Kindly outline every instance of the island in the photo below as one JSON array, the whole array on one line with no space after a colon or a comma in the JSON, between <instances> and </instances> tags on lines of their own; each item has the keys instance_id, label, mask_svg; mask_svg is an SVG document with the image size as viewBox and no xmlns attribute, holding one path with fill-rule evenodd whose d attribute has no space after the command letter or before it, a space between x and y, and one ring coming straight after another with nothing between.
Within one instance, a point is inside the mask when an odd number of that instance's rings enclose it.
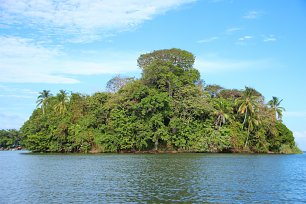
<instances>
[{"instance_id":1,"label":"island","mask_svg":"<svg viewBox=\"0 0 306 204\"><path fill-rule=\"evenodd\" d=\"M284 108L279 104L283 101L276 97L266 101L263 95L254 88L247 87L243 90L227 89L217 85L208 85L201 79L199 71L194 68L195 56L187 51L174 48L154 51L150 53L140 55L137 62L142 74L139 79L117 76L108 81L106 91L88 95L77 93L69 93L63 89L53 96L50 91L44 90L38 95L37 107L29 118L20 129L20 143L24 148L33 152L88 153L127 152L190 152L277 153L301 153L295 142L293 134L282 121L282 112Z\"/></svg>"}]
</instances>

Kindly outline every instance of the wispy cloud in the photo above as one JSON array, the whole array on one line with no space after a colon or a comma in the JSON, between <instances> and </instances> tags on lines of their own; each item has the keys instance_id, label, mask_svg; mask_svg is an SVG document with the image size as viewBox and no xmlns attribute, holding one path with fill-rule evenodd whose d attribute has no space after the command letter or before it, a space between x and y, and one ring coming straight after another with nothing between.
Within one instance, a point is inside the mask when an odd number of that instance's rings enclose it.
<instances>
[{"instance_id":1,"label":"wispy cloud","mask_svg":"<svg viewBox=\"0 0 306 204\"><path fill-rule=\"evenodd\" d=\"M294 131L294 134L296 138L304 138L306 141L306 130L304 131Z\"/></svg>"},{"instance_id":2,"label":"wispy cloud","mask_svg":"<svg viewBox=\"0 0 306 204\"><path fill-rule=\"evenodd\" d=\"M300 148L304 151L306 151L306 130L304 131L295 131L293 132L295 139L296 142Z\"/></svg>"},{"instance_id":3,"label":"wispy cloud","mask_svg":"<svg viewBox=\"0 0 306 204\"><path fill-rule=\"evenodd\" d=\"M285 113L284 111L284 116L289 117L305 117L306 119L306 111L286 111Z\"/></svg>"},{"instance_id":4,"label":"wispy cloud","mask_svg":"<svg viewBox=\"0 0 306 204\"><path fill-rule=\"evenodd\" d=\"M225 1L223 0L210 0L207 2L212 3L217 3Z\"/></svg>"},{"instance_id":5,"label":"wispy cloud","mask_svg":"<svg viewBox=\"0 0 306 204\"><path fill-rule=\"evenodd\" d=\"M226 29L225 34L228 34L229 35L237 32L243 29L239 27L229 27L231 28Z\"/></svg>"},{"instance_id":6,"label":"wispy cloud","mask_svg":"<svg viewBox=\"0 0 306 204\"><path fill-rule=\"evenodd\" d=\"M256 19L261 16L261 13L263 12L257 11L250 11L244 15L243 18L246 19L250 19L251 20L252 19Z\"/></svg>"},{"instance_id":7,"label":"wispy cloud","mask_svg":"<svg viewBox=\"0 0 306 204\"><path fill-rule=\"evenodd\" d=\"M224 72L235 71L247 70L254 69L258 69L258 67L266 68L276 63L272 59L268 59L248 60L228 59L217 58L208 60L204 60L200 58L196 60L195 67L201 71L205 72L206 73L219 73L220 71Z\"/></svg>"},{"instance_id":8,"label":"wispy cloud","mask_svg":"<svg viewBox=\"0 0 306 204\"><path fill-rule=\"evenodd\" d=\"M234 34L239 31L243 29L239 27L230 27L228 28L224 31L218 34L217 34L214 36L202 39L197 41L197 43L211 43L211 42L225 38L227 38L229 34L230 35Z\"/></svg>"},{"instance_id":9,"label":"wispy cloud","mask_svg":"<svg viewBox=\"0 0 306 204\"><path fill-rule=\"evenodd\" d=\"M153 1L133 0L118 0L114 1L98 0L68 0L64 1L50 0L2 0L0 6L1 12L0 21L5 23L6 26L14 25L20 27L26 25L47 35L64 35L69 39L75 42L80 42L93 41L104 37L114 32L118 32L132 29L144 22L151 19L155 16L176 8L182 5L196 1L194 0L157 0Z\"/></svg>"},{"instance_id":10,"label":"wispy cloud","mask_svg":"<svg viewBox=\"0 0 306 204\"><path fill-rule=\"evenodd\" d=\"M26 119L26 118L23 117L19 115L14 114L10 114L2 113L0 111L0 129L12 129L16 128L17 129L22 126L22 125Z\"/></svg>"},{"instance_id":11,"label":"wispy cloud","mask_svg":"<svg viewBox=\"0 0 306 204\"><path fill-rule=\"evenodd\" d=\"M1 44L0 51L0 69L1 73L0 78L0 82L29 83L27 82L34 83L77 83L78 81L74 79L62 76L55 75L49 68L53 65L49 64L58 56L60 52L54 49L50 48L49 49L42 46L38 43L30 39L14 37L0 37Z\"/></svg>"},{"instance_id":12,"label":"wispy cloud","mask_svg":"<svg viewBox=\"0 0 306 204\"><path fill-rule=\"evenodd\" d=\"M102 53L97 57L99 61L91 59L85 60L76 59L64 53L57 49L44 47L38 43L28 39L12 37L0 37L1 44L0 51L0 82L27 83L76 83L80 82L72 75L92 75L99 74L124 73L138 70L136 62L139 53L128 53L111 51Z\"/></svg>"},{"instance_id":13,"label":"wispy cloud","mask_svg":"<svg viewBox=\"0 0 306 204\"><path fill-rule=\"evenodd\" d=\"M204 39L197 41L199 43L209 43L219 39L219 37L215 36L213 37L212 37Z\"/></svg>"},{"instance_id":14,"label":"wispy cloud","mask_svg":"<svg viewBox=\"0 0 306 204\"><path fill-rule=\"evenodd\" d=\"M242 36L238 38L235 44L240 46L244 46L248 45L253 41L254 37L249 35L244 35L246 36Z\"/></svg>"},{"instance_id":15,"label":"wispy cloud","mask_svg":"<svg viewBox=\"0 0 306 204\"><path fill-rule=\"evenodd\" d=\"M13 57L17 57L22 59L36 57L42 59L46 59L52 56L55 56L60 54L58 50L50 48L48 49L44 47L38 42L31 39L18 37L10 36L0 36L1 45L0 48L0 55L2 58L5 57L9 58Z\"/></svg>"},{"instance_id":16,"label":"wispy cloud","mask_svg":"<svg viewBox=\"0 0 306 204\"><path fill-rule=\"evenodd\" d=\"M83 61L75 62L67 62L62 65L65 69L64 71L63 69L63 73L67 74L78 75L88 75L109 74L123 74L125 73L138 71L136 60L136 58L132 58L134 59L120 61L114 62L116 61L110 62L111 61L95 63Z\"/></svg>"},{"instance_id":17,"label":"wispy cloud","mask_svg":"<svg viewBox=\"0 0 306 204\"><path fill-rule=\"evenodd\" d=\"M0 93L1 91L0 97L4 97L21 98L32 98L36 96L37 94L37 92L30 89L19 88L15 87L2 85L0 83Z\"/></svg>"},{"instance_id":18,"label":"wispy cloud","mask_svg":"<svg viewBox=\"0 0 306 204\"><path fill-rule=\"evenodd\" d=\"M5 98L5 99L9 98L22 99L32 99L33 97L32 96L24 95L10 94L0 94L0 98Z\"/></svg>"},{"instance_id":19,"label":"wispy cloud","mask_svg":"<svg viewBox=\"0 0 306 204\"><path fill-rule=\"evenodd\" d=\"M242 41L244 41L249 40L253 38L253 36L250 36L248 35L246 36L241 37L237 40Z\"/></svg>"},{"instance_id":20,"label":"wispy cloud","mask_svg":"<svg viewBox=\"0 0 306 204\"><path fill-rule=\"evenodd\" d=\"M263 41L266 42L273 42L277 41L277 39L275 35L270 35L266 36L263 36Z\"/></svg>"}]
</instances>

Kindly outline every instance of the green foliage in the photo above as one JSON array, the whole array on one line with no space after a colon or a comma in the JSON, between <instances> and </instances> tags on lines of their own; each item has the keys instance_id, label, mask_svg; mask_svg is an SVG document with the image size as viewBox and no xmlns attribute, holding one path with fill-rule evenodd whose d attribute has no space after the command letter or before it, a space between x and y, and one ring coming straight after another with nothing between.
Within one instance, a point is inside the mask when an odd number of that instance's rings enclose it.
<instances>
[{"instance_id":1,"label":"green foliage","mask_svg":"<svg viewBox=\"0 0 306 204\"><path fill-rule=\"evenodd\" d=\"M67 92L64 90L60 90L60 92L56 95L55 100L56 98L56 103L58 103L54 106L54 110L60 114L62 114L67 110L67 106L66 105L68 102L69 98Z\"/></svg>"},{"instance_id":2,"label":"green foliage","mask_svg":"<svg viewBox=\"0 0 306 204\"><path fill-rule=\"evenodd\" d=\"M148 86L153 87L161 91L168 92L168 95L171 97L182 87L186 85L193 85L200 80L200 76L199 71L193 68L193 64L196 58L190 53L186 51L178 49L171 49L169 50L160 50L150 53L142 55L138 59L138 63L139 67L143 70L142 77L144 81Z\"/></svg>"},{"instance_id":3,"label":"green foliage","mask_svg":"<svg viewBox=\"0 0 306 204\"><path fill-rule=\"evenodd\" d=\"M30 135L27 136L27 139L24 144L25 145L27 149L31 150L34 152L47 152L53 149L54 151L54 152L59 150L61 148L55 143L50 142L50 137L46 134L43 132L38 132L38 133Z\"/></svg>"},{"instance_id":4,"label":"green foliage","mask_svg":"<svg viewBox=\"0 0 306 204\"><path fill-rule=\"evenodd\" d=\"M0 130L0 148L6 149L15 148L15 147L19 146L20 140L20 135L18 131L14 129L10 129L8 130Z\"/></svg>"},{"instance_id":5,"label":"green foliage","mask_svg":"<svg viewBox=\"0 0 306 204\"><path fill-rule=\"evenodd\" d=\"M284 154L301 154L303 153L296 145L292 147L290 145L286 144L282 144L280 148L279 153Z\"/></svg>"},{"instance_id":6,"label":"green foliage","mask_svg":"<svg viewBox=\"0 0 306 204\"><path fill-rule=\"evenodd\" d=\"M270 107L274 114L277 119L280 120L282 119L282 112L285 111L285 108L281 107L280 104L282 101L283 100L279 100L277 97L273 96L272 98L273 99L268 102L268 106Z\"/></svg>"},{"instance_id":7,"label":"green foliage","mask_svg":"<svg viewBox=\"0 0 306 204\"><path fill-rule=\"evenodd\" d=\"M39 93L39 95L37 99L37 106L41 106L41 108L44 115L45 113L45 111L48 105L50 98L52 95L49 90L43 90L43 91Z\"/></svg>"},{"instance_id":8,"label":"green foliage","mask_svg":"<svg viewBox=\"0 0 306 204\"><path fill-rule=\"evenodd\" d=\"M218 96L220 92L224 90L224 88L218 85L214 84L215 85L208 85L203 89L211 96L209 97L213 98Z\"/></svg>"},{"instance_id":9,"label":"green foliage","mask_svg":"<svg viewBox=\"0 0 306 204\"><path fill-rule=\"evenodd\" d=\"M124 78L117 76L110 80L107 85L108 92L100 92L89 96L76 93L69 94L62 90L53 97L49 91L44 90L38 97L38 108L34 110L29 120L25 122L20 131L21 141L26 148L35 152L130 152L141 151L173 151L196 152L241 152L246 150L253 152L270 152L289 153L298 152L292 133L281 121L276 119L275 107L279 108L280 100L273 106L272 102L265 104L262 95L254 89L247 87L243 90L225 89L218 85L211 85L205 86L198 71L193 66L195 58L191 53L178 49L156 51L142 55L138 59L138 65L143 70L141 79ZM0 132L1 146L9 146L13 144L11 139Z\"/></svg>"},{"instance_id":10,"label":"green foliage","mask_svg":"<svg viewBox=\"0 0 306 204\"><path fill-rule=\"evenodd\" d=\"M126 77L122 77L119 75L116 76L107 82L106 89L110 92L114 93L118 91L128 83L133 81L134 79L135 78Z\"/></svg>"}]
</instances>

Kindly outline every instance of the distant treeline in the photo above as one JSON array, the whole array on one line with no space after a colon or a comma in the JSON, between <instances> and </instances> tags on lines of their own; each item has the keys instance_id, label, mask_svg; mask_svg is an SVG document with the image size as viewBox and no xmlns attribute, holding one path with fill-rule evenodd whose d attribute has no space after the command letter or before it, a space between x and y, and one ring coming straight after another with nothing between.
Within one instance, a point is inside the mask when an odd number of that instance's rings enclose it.
<instances>
[{"instance_id":1,"label":"distant treeline","mask_svg":"<svg viewBox=\"0 0 306 204\"><path fill-rule=\"evenodd\" d=\"M20 135L18 130L14 129L9 129L7 130L0 130L0 149L10 149L18 147L20 142Z\"/></svg>"},{"instance_id":2,"label":"distant treeline","mask_svg":"<svg viewBox=\"0 0 306 204\"><path fill-rule=\"evenodd\" d=\"M90 96L77 93L69 93L63 90L55 95L44 89L38 97L37 106L29 119L21 128L22 144L29 150L36 152L122 152L155 151L204 152L217 152L296 153L301 152L296 146L292 132L282 123L282 112L284 108L280 106L281 101L276 96L266 102L262 94L252 88L246 86L244 90L226 89L217 85L207 85L201 80L199 71L193 67L195 59L194 55L186 51L178 49L160 50L141 55L138 59L138 65L142 70L141 79L127 78L116 76L107 83L107 92L99 92Z\"/></svg>"}]
</instances>

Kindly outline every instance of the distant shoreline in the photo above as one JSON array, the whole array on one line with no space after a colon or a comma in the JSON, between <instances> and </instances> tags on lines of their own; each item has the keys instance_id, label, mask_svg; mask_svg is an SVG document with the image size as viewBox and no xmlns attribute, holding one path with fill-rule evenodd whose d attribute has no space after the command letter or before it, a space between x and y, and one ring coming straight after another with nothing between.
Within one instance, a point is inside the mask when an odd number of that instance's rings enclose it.
<instances>
[{"instance_id":1,"label":"distant shoreline","mask_svg":"<svg viewBox=\"0 0 306 204\"><path fill-rule=\"evenodd\" d=\"M9 148L2 148L1 146L0 151L18 151L25 150L21 148L23 147Z\"/></svg>"},{"instance_id":2,"label":"distant shoreline","mask_svg":"<svg viewBox=\"0 0 306 204\"><path fill-rule=\"evenodd\" d=\"M91 151L86 153L82 152L34 152L29 150L23 149L19 150L13 149L6 149L0 151L30 151L27 153L32 154L54 154L65 155L69 155L73 154L76 155L80 154L85 155L112 154L122 155L127 154L133 154L137 155L146 154L153 154L151 155L158 154L170 154L168 155L175 154L240 154L261 155L272 155L270 154L277 155L283 155L298 154L302 154L306 153L306 151L302 151L301 153L288 153L268 152L256 152L248 151L218 152L210 152L190 151L171 151L167 150L163 151L162 150L154 151L156 150L146 151L129 151L109 152L103 152Z\"/></svg>"}]
</instances>

